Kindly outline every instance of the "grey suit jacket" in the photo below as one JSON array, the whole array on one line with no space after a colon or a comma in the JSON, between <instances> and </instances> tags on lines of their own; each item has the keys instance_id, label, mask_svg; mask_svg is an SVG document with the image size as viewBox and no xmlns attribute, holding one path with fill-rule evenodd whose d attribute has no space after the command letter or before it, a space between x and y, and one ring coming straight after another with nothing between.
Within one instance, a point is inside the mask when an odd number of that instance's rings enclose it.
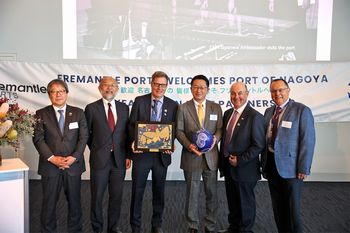
<instances>
[{"instance_id":1,"label":"grey suit jacket","mask_svg":"<svg viewBox=\"0 0 350 233\"><path fill-rule=\"evenodd\" d=\"M275 142L274 148L275 152L275 161L277 170L281 177L286 178L296 178L298 173L302 173L308 175L310 174L311 165L315 146L315 136L314 119L311 110L306 106L291 99L290 100L282 116ZM265 114L264 114L266 125L268 125L275 111L275 106L266 109ZM263 176L266 177L265 170L267 158L267 152L268 148L266 147L265 151L262 157ZM267 135L266 137L266 143L267 141Z\"/></svg>"},{"instance_id":2,"label":"grey suit jacket","mask_svg":"<svg viewBox=\"0 0 350 233\"><path fill-rule=\"evenodd\" d=\"M179 106L177 114L177 127L176 136L179 142L182 144L181 169L188 171L197 171L201 170L202 158L193 153L189 150L189 146L192 142L192 137L194 133L201 129L196 110L195 105L193 100L190 100ZM220 105L215 103L212 101L207 100L206 104L204 128L212 134L216 136L218 143L220 141L222 133L222 111ZM218 170L218 147L216 144L213 149L205 153L204 155L206 159L208 166L210 170Z\"/></svg>"},{"instance_id":3,"label":"grey suit jacket","mask_svg":"<svg viewBox=\"0 0 350 233\"><path fill-rule=\"evenodd\" d=\"M68 156L70 155L76 158L76 162L72 164L68 171L69 175L78 175L85 171L85 164L83 154L88 138L88 132L87 125L83 110L79 108L67 105L66 109L65 118L64 134L61 133L53 106L51 105L37 111L36 115L38 118L38 122L35 127L33 142L40 156L39 159L39 163L38 174L46 176L54 176L60 173L60 169L50 162L47 159L53 155Z\"/></svg>"}]
</instances>

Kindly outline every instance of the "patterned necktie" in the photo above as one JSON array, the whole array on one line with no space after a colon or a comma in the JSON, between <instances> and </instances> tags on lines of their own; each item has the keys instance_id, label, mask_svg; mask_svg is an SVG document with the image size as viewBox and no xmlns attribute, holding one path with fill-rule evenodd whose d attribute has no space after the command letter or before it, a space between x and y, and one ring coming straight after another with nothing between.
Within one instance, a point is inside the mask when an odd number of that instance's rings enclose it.
<instances>
[{"instance_id":1,"label":"patterned necktie","mask_svg":"<svg viewBox=\"0 0 350 233\"><path fill-rule=\"evenodd\" d=\"M277 135L278 127L279 117L282 111L282 108L281 107L277 107L275 113L272 118L271 121L272 126L271 143L272 148L274 148L274 145L275 139Z\"/></svg>"},{"instance_id":2,"label":"patterned necktie","mask_svg":"<svg viewBox=\"0 0 350 233\"><path fill-rule=\"evenodd\" d=\"M63 135L64 131L64 110L60 109L59 111L58 109L59 116L59 120L58 122L60 130Z\"/></svg>"},{"instance_id":3,"label":"patterned necktie","mask_svg":"<svg viewBox=\"0 0 350 233\"><path fill-rule=\"evenodd\" d=\"M108 103L108 124L112 132L114 131L115 125L115 121L113 113L111 107L111 103Z\"/></svg>"},{"instance_id":4,"label":"patterned necktie","mask_svg":"<svg viewBox=\"0 0 350 233\"><path fill-rule=\"evenodd\" d=\"M151 120L152 121L159 121L158 116L158 106L159 100L154 99L153 102L154 102L152 107Z\"/></svg>"},{"instance_id":5,"label":"patterned necktie","mask_svg":"<svg viewBox=\"0 0 350 233\"><path fill-rule=\"evenodd\" d=\"M232 137L236 120L238 115L238 111L235 110L226 130L226 133L224 143L224 154L226 157L230 155L229 154L227 150Z\"/></svg>"},{"instance_id":6,"label":"patterned necktie","mask_svg":"<svg viewBox=\"0 0 350 233\"><path fill-rule=\"evenodd\" d=\"M203 128L204 120L204 115L203 108L202 104L199 104L198 107L198 116L199 122L201 127Z\"/></svg>"}]
</instances>

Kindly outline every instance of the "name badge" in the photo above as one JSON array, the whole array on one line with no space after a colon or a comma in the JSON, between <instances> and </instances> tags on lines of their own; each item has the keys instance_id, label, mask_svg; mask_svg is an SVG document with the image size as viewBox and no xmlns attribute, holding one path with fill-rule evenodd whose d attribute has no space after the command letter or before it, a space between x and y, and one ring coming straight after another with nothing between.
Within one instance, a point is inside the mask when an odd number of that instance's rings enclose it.
<instances>
[{"instance_id":1,"label":"name badge","mask_svg":"<svg viewBox=\"0 0 350 233\"><path fill-rule=\"evenodd\" d=\"M217 115L215 114L210 114L210 120L213 121L217 121Z\"/></svg>"},{"instance_id":2,"label":"name badge","mask_svg":"<svg viewBox=\"0 0 350 233\"><path fill-rule=\"evenodd\" d=\"M78 123L79 122L73 122L69 124L69 129L75 129L79 128Z\"/></svg>"},{"instance_id":3,"label":"name badge","mask_svg":"<svg viewBox=\"0 0 350 233\"><path fill-rule=\"evenodd\" d=\"M289 130L292 126L292 122L288 121L282 121L281 126L285 128L289 128Z\"/></svg>"}]
</instances>

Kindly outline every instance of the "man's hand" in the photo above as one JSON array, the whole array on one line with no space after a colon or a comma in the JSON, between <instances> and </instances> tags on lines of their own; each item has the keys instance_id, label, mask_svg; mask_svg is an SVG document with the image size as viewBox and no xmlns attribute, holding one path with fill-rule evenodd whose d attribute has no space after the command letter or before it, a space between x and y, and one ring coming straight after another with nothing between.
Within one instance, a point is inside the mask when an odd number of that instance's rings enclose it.
<instances>
[{"instance_id":1,"label":"man's hand","mask_svg":"<svg viewBox=\"0 0 350 233\"><path fill-rule=\"evenodd\" d=\"M174 151L170 150L166 150L162 152L169 155L170 155L174 152L176 148L174 143Z\"/></svg>"},{"instance_id":2,"label":"man's hand","mask_svg":"<svg viewBox=\"0 0 350 233\"><path fill-rule=\"evenodd\" d=\"M135 142L134 140L131 145L132 152L135 153L144 153L141 151L135 150L135 144L134 146Z\"/></svg>"},{"instance_id":3,"label":"man's hand","mask_svg":"<svg viewBox=\"0 0 350 233\"><path fill-rule=\"evenodd\" d=\"M213 135L213 141L211 146L209 150L212 150L213 148L216 144L217 140L215 135Z\"/></svg>"},{"instance_id":4,"label":"man's hand","mask_svg":"<svg viewBox=\"0 0 350 233\"><path fill-rule=\"evenodd\" d=\"M53 156L49 159L49 163L50 162L56 166L60 169L65 170L63 169L67 169L69 168L69 164L68 166L65 160L65 157L59 156L60 155L55 155Z\"/></svg>"},{"instance_id":5,"label":"man's hand","mask_svg":"<svg viewBox=\"0 0 350 233\"><path fill-rule=\"evenodd\" d=\"M231 166L236 167L237 165L237 156L233 155L230 155L229 158L229 162Z\"/></svg>"},{"instance_id":6,"label":"man's hand","mask_svg":"<svg viewBox=\"0 0 350 233\"><path fill-rule=\"evenodd\" d=\"M307 178L307 175L302 173L298 173L298 179L303 180Z\"/></svg>"},{"instance_id":7,"label":"man's hand","mask_svg":"<svg viewBox=\"0 0 350 233\"><path fill-rule=\"evenodd\" d=\"M132 163L130 159L126 159L126 169L129 169L131 167L131 163Z\"/></svg>"},{"instance_id":8,"label":"man's hand","mask_svg":"<svg viewBox=\"0 0 350 233\"><path fill-rule=\"evenodd\" d=\"M64 157L65 162L68 167L69 168L76 160L76 158L72 156L66 156L68 157Z\"/></svg>"},{"instance_id":9,"label":"man's hand","mask_svg":"<svg viewBox=\"0 0 350 233\"><path fill-rule=\"evenodd\" d=\"M198 149L196 145L192 144L190 144L189 148L191 152L195 153L197 156L202 156L202 152L198 151Z\"/></svg>"}]
</instances>

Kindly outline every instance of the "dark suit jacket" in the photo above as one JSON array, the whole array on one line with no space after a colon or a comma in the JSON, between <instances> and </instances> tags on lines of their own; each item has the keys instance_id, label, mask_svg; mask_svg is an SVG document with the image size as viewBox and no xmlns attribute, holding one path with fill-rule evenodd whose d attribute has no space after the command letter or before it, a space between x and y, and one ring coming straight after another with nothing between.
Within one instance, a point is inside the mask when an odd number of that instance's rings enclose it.
<instances>
[{"instance_id":1,"label":"dark suit jacket","mask_svg":"<svg viewBox=\"0 0 350 233\"><path fill-rule=\"evenodd\" d=\"M265 147L265 125L263 116L248 104L245 108L237 121L229 146L228 153L237 155L237 167L232 167L224 156L224 143L226 135L226 129L224 129L222 141L220 147L220 169L224 174L226 176L231 176L235 181L251 182L260 180L260 167L259 156ZM233 113L233 108L232 108L224 112L223 125L226 127L230 118Z\"/></svg>"},{"instance_id":2,"label":"dark suit jacket","mask_svg":"<svg viewBox=\"0 0 350 233\"><path fill-rule=\"evenodd\" d=\"M89 137L88 144L90 151L90 158L89 160L91 169L95 169L99 170L104 168L109 160L111 151L112 141L114 146L114 156L117 167L125 169L125 159L128 152L128 140L127 129L129 113L129 109L127 105L121 102L115 101L116 106L117 118L116 127L113 133L109 127L102 99L96 101L87 105L85 111L89 132Z\"/></svg>"},{"instance_id":3,"label":"dark suit jacket","mask_svg":"<svg viewBox=\"0 0 350 233\"><path fill-rule=\"evenodd\" d=\"M182 144L183 148L182 147L181 163L180 168L186 171L197 171L202 169L202 160L201 156L197 156L189 150L189 147L192 142L192 137L197 131L201 129L200 122L199 123L197 112L193 99L180 105L177 116L177 130L176 134L178 141ZM218 143L221 139L222 131L222 111L220 105L212 101L206 100L204 127L207 131L216 136ZM204 155L210 170L214 171L218 169L218 147L219 146L215 145L212 150L208 151Z\"/></svg>"},{"instance_id":4,"label":"dark suit jacket","mask_svg":"<svg viewBox=\"0 0 350 233\"><path fill-rule=\"evenodd\" d=\"M37 111L36 114L39 120L35 127L33 142L40 156L39 159L39 163L38 174L46 176L54 176L59 174L60 169L47 160L53 155L67 156L70 155L76 158L76 162L72 164L68 171L69 175L77 175L83 173L85 170L85 165L83 153L88 139L88 133L86 121L83 110L79 108L67 105L65 115L64 136L61 133L53 106L51 105Z\"/></svg>"},{"instance_id":5,"label":"dark suit jacket","mask_svg":"<svg viewBox=\"0 0 350 233\"><path fill-rule=\"evenodd\" d=\"M151 114L151 104L152 98L150 93L146 95L136 97L130 114L129 131L131 142L135 140L135 127L137 121L144 121L149 122ZM164 97L161 116L161 122L166 123L171 123L171 122L175 123L178 105L175 101L165 96ZM161 158L163 166L167 166L171 164L171 155L161 153ZM133 156L138 156L137 154ZM140 155L143 156L145 155Z\"/></svg>"},{"instance_id":6,"label":"dark suit jacket","mask_svg":"<svg viewBox=\"0 0 350 233\"><path fill-rule=\"evenodd\" d=\"M280 176L284 178L296 178L298 173L309 175L315 147L315 136L314 119L311 110L306 106L291 99L290 100L282 116L275 142L274 148L275 152L275 161L277 170ZM267 125L268 125L275 111L275 106L266 109L264 116ZM262 157L262 162L263 174L265 172L267 157L267 152L268 148L266 147ZM268 141L266 134L266 142ZM265 173L263 177L267 177Z\"/></svg>"}]
</instances>

